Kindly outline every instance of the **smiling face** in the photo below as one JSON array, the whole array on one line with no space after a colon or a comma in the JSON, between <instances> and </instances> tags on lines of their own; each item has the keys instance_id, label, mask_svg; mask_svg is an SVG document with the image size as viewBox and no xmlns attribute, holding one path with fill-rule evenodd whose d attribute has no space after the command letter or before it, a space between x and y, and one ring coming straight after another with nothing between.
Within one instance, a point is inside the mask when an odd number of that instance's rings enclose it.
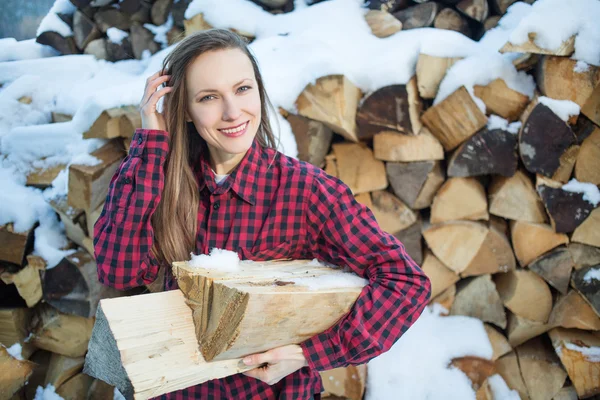
<instances>
[{"instance_id":1,"label":"smiling face","mask_svg":"<svg viewBox=\"0 0 600 400\"><path fill-rule=\"evenodd\" d=\"M191 63L186 72L187 107L185 120L193 122L198 132L208 145L213 169L220 174L229 173L242 159L251 146L261 121L261 103L258 86L250 59L240 49L227 49L206 52L199 56Z\"/></svg>"}]
</instances>

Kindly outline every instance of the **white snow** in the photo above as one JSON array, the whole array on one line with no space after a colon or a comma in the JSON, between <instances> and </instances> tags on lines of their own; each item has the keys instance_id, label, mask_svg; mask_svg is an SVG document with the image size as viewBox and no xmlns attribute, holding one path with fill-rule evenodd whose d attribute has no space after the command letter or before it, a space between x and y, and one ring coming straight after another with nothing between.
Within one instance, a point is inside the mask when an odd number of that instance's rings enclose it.
<instances>
[{"instance_id":1,"label":"white snow","mask_svg":"<svg viewBox=\"0 0 600 400\"><path fill-rule=\"evenodd\" d=\"M309 290L315 290L339 288L358 287L363 287L368 284L368 280L360 277L353 273L342 273L338 274L331 274L319 276L291 279L286 279L286 281L291 281L298 285L308 287Z\"/></svg>"},{"instance_id":2,"label":"white snow","mask_svg":"<svg viewBox=\"0 0 600 400\"><path fill-rule=\"evenodd\" d=\"M577 61L577 62L574 67L574 72L579 73L584 73L589 71L590 67L591 66L584 61Z\"/></svg>"},{"instance_id":3,"label":"white snow","mask_svg":"<svg viewBox=\"0 0 600 400\"><path fill-rule=\"evenodd\" d=\"M587 283L591 283L593 281L591 280L596 280L600 281L600 268L593 268L586 272L586 273L583 278L583 281Z\"/></svg>"},{"instance_id":4,"label":"white snow","mask_svg":"<svg viewBox=\"0 0 600 400\"><path fill-rule=\"evenodd\" d=\"M224 249L212 248L209 255L202 254L198 255L190 254L192 259L188 262L188 266L209 269L215 269L221 271L235 272L240 270L240 260L238 254L235 252Z\"/></svg>"},{"instance_id":5,"label":"white snow","mask_svg":"<svg viewBox=\"0 0 600 400\"><path fill-rule=\"evenodd\" d=\"M45 387L39 386L37 387L35 395L34 400L65 400L55 392L55 387L51 384L49 384Z\"/></svg>"},{"instance_id":6,"label":"white snow","mask_svg":"<svg viewBox=\"0 0 600 400\"><path fill-rule=\"evenodd\" d=\"M522 124L518 121L510 123L505 119L499 116L495 115L490 115L489 119L488 117L487 128L488 130L499 129L506 131L513 134L518 134Z\"/></svg>"},{"instance_id":7,"label":"white snow","mask_svg":"<svg viewBox=\"0 0 600 400\"><path fill-rule=\"evenodd\" d=\"M36 36L38 36L42 33L48 31L56 32L65 37L72 36L73 33L69 25L59 18L57 14L59 13L64 14L73 14L77 8L68 0L56 0L47 15L42 20L36 32Z\"/></svg>"},{"instance_id":8,"label":"white snow","mask_svg":"<svg viewBox=\"0 0 600 400\"><path fill-rule=\"evenodd\" d=\"M575 116L579 115L580 111L580 106L572 101L568 100L558 100L554 99L544 96L540 96L538 100L543 104L550 108L556 115L564 121L567 122L571 116Z\"/></svg>"},{"instance_id":9,"label":"white snow","mask_svg":"<svg viewBox=\"0 0 600 400\"><path fill-rule=\"evenodd\" d=\"M168 46L167 34L172 27L174 22L172 15L170 13L165 24L158 26L146 23L143 26L152 32L155 36L154 41L160 44L163 49Z\"/></svg>"},{"instance_id":10,"label":"white snow","mask_svg":"<svg viewBox=\"0 0 600 400\"><path fill-rule=\"evenodd\" d=\"M520 400L520 394L515 390L511 390L507 385L503 378L499 374L494 374L488 378L493 397L494 400Z\"/></svg>"},{"instance_id":11,"label":"white snow","mask_svg":"<svg viewBox=\"0 0 600 400\"><path fill-rule=\"evenodd\" d=\"M106 33L109 40L113 43L118 44L122 44L123 39L127 38L130 34L127 32L114 27L109 27L111 28L108 28Z\"/></svg>"},{"instance_id":12,"label":"white snow","mask_svg":"<svg viewBox=\"0 0 600 400\"><path fill-rule=\"evenodd\" d=\"M397 399L462 400L475 400L475 393L467 376L460 369L449 366L452 360L459 357L472 356L491 359L493 351L482 322L474 318L463 316L441 316L444 308L436 304L426 307L422 315L394 345L389 351L368 362L368 370L366 400Z\"/></svg>"},{"instance_id":13,"label":"white snow","mask_svg":"<svg viewBox=\"0 0 600 400\"><path fill-rule=\"evenodd\" d=\"M600 191L597 186L591 183L580 182L573 178L567 183L562 186L562 189L569 192L579 193L583 193L583 200L585 200L592 204L596 208L600 202Z\"/></svg>"},{"instance_id":14,"label":"white snow","mask_svg":"<svg viewBox=\"0 0 600 400\"><path fill-rule=\"evenodd\" d=\"M13 38L4 38L0 40L0 62L9 61L28 59L34 59L59 55L60 53L51 47L37 43L34 39L30 39L19 41Z\"/></svg>"},{"instance_id":15,"label":"white snow","mask_svg":"<svg viewBox=\"0 0 600 400\"><path fill-rule=\"evenodd\" d=\"M115 386L113 394L113 400L125 400L125 398Z\"/></svg>"},{"instance_id":16,"label":"white snow","mask_svg":"<svg viewBox=\"0 0 600 400\"><path fill-rule=\"evenodd\" d=\"M10 355L18 360L23 360L22 353L22 348L21 344L18 342L7 348L7 351Z\"/></svg>"},{"instance_id":17,"label":"white snow","mask_svg":"<svg viewBox=\"0 0 600 400\"><path fill-rule=\"evenodd\" d=\"M573 343L567 343L569 342L563 344L568 349L576 351L582 353L587 360L587 361L596 363L600 361L600 347L595 346L587 347L577 345Z\"/></svg>"}]
</instances>

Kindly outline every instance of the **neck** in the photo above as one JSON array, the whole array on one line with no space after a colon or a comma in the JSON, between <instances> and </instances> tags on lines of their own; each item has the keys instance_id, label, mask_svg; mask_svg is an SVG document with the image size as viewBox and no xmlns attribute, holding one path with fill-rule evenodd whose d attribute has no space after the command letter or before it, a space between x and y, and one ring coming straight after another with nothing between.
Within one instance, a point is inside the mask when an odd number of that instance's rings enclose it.
<instances>
[{"instance_id":1,"label":"neck","mask_svg":"<svg viewBox=\"0 0 600 400\"><path fill-rule=\"evenodd\" d=\"M211 167L216 174L220 175L224 175L229 174L237 167L244 157L245 153L236 154L224 153L211 148L209 149L210 155L210 163Z\"/></svg>"}]
</instances>

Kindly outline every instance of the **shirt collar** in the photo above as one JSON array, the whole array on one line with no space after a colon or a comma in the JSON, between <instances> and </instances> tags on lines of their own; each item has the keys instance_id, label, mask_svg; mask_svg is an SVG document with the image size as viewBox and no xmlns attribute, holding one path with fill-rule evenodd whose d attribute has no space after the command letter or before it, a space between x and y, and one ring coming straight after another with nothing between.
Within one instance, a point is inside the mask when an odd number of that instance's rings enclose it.
<instances>
[{"instance_id":1,"label":"shirt collar","mask_svg":"<svg viewBox=\"0 0 600 400\"><path fill-rule=\"evenodd\" d=\"M256 181L260 163L262 159L262 147L255 136L249 149L242 160L224 181L219 186L215 180L215 176L211 168L209 161L210 157L207 145L203 145L197 172L199 187L201 192L206 185L212 194L221 194L230 189L245 201L253 205L255 204Z\"/></svg>"}]
</instances>

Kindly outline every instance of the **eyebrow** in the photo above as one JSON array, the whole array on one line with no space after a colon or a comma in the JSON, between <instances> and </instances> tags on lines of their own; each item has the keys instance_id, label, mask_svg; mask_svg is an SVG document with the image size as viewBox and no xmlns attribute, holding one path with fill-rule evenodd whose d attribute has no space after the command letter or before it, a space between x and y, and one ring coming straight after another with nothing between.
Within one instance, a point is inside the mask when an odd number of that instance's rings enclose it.
<instances>
[{"instance_id":1,"label":"eyebrow","mask_svg":"<svg viewBox=\"0 0 600 400\"><path fill-rule=\"evenodd\" d=\"M202 89L195 94L195 96L197 96L201 93L206 92L218 92L218 90L212 89ZM231 87L234 87L239 85L242 83L247 80L251 80L251 78L245 78L240 81L236 83Z\"/></svg>"}]
</instances>

